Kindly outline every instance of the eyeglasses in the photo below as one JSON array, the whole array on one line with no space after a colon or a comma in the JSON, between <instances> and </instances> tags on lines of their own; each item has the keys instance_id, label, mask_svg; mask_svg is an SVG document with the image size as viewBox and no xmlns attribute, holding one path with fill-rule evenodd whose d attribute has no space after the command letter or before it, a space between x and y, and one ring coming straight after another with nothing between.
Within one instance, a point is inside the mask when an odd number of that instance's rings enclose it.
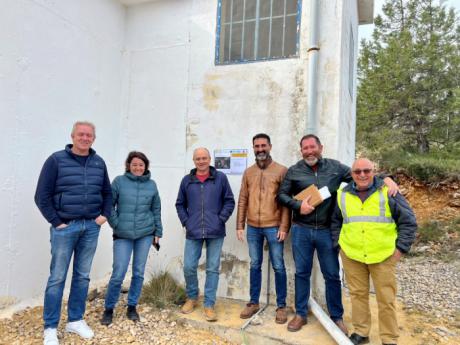
<instances>
[{"instance_id":1,"label":"eyeglasses","mask_svg":"<svg viewBox=\"0 0 460 345\"><path fill-rule=\"evenodd\" d=\"M363 174L368 175L374 170L372 169L356 169L352 171L352 173L357 175L361 175L361 173L365 173Z\"/></svg>"}]
</instances>

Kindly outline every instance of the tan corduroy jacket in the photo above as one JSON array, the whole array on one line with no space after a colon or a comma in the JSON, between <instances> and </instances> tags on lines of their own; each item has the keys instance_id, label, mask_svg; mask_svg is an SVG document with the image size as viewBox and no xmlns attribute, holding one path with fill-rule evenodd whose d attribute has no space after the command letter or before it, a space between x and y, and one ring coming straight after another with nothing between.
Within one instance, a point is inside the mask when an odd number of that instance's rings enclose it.
<instances>
[{"instance_id":1,"label":"tan corduroy jacket","mask_svg":"<svg viewBox=\"0 0 460 345\"><path fill-rule=\"evenodd\" d=\"M280 205L276 200L278 189L287 171L287 168L273 161L265 169L261 169L255 164L245 170L242 180L238 202L237 217L237 230L245 229L245 223L255 227L271 227L278 226L280 231L287 232L289 231L291 220L291 211L287 208Z\"/></svg>"}]
</instances>

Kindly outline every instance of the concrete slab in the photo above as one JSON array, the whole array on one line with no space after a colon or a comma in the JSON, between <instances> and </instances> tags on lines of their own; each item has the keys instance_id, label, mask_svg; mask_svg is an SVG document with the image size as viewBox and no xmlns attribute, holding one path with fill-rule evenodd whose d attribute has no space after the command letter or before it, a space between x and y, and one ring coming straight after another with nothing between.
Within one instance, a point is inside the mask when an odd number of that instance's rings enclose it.
<instances>
[{"instance_id":1,"label":"concrete slab","mask_svg":"<svg viewBox=\"0 0 460 345\"><path fill-rule=\"evenodd\" d=\"M196 328L209 331L236 344L253 345L277 345L281 344L302 345L332 345L336 344L312 313L308 314L308 324L297 332L287 332L287 324L279 325L274 322L275 306L270 306L260 315L261 325L250 325L242 332L240 328L246 321L239 318L239 314L244 307L246 302L229 299L218 299L216 306L216 311L218 315L218 321L211 323L204 319L201 301L193 313L186 315L177 312L178 321L192 326ZM400 330L399 344L408 345L417 345L426 343L421 335L413 332L413 328L417 326L412 319L407 316L403 309L403 304L399 300L397 306L398 322ZM370 335L370 345L380 345L378 325L378 310L375 295L370 294L370 306L372 318L372 323ZM350 332L352 331L351 316L351 307L348 290L344 288L343 292L344 300L344 321ZM291 308L288 315L289 320L295 315ZM419 327L426 327L422 323Z\"/></svg>"},{"instance_id":2,"label":"concrete slab","mask_svg":"<svg viewBox=\"0 0 460 345\"><path fill-rule=\"evenodd\" d=\"M246 321L239 318L239 314L244 307L245 302L228 299L219 299L216 305L216 311L219 318L217 322L210 323L205 320L203 314L201 300L200 304L193 313L186 315L178 313L178 319L185 323L197 328L214 332L217 335L237 344L266 345L293 344L291 345L332 345L336 344L335 342L324 329L315 317L311 314L308 315L308 324L297 332L291 332L287 331L287 324L281 325L275 323L275 306L270 306L259 315L260 325L250 325L242 332L241 328ZM288 316L289 320L294 316L294 312L290 310Z\"/></svg>"}]
</instances>

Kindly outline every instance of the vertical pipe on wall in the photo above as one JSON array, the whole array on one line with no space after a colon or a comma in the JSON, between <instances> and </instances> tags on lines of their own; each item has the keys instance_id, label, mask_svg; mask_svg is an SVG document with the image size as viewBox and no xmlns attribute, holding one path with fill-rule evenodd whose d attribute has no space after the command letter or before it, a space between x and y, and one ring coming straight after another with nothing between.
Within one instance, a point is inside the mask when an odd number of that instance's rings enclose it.
<instances>
[{"instance_id":1,"label":"vertical pipe on wall","mask_svg":"<svg viewBox=\"0 0 460 345\"><path fill-rule=\"evenodd\" d=\"M318 73L319 43L318 44L319 36L319 6L320 0L310 0L310 26L309 30L310 34L307 54L308 52L308 69L307 102L307 116L306 133L312 133L317 134L318 127L317 110L317 95Z\"/></svg>"}]
</instances>

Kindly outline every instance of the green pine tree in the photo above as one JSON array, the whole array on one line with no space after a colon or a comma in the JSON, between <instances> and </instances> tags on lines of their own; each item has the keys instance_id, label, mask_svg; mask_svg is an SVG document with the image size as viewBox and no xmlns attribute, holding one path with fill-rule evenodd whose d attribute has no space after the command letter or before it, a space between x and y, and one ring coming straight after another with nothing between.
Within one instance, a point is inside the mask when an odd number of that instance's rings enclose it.
<instances>
[{"instance_id":1,"label":"green pine tree","mask_svg":"<svg viewBox=\"0 0 460 345\"><path fill-rule=\"evenodd\" d=\"M361 54L358 62L357 135L358 145L376 151L383 149L422 153L427 153L433 149L452 149L460 145L460 46L460 29L458 17L453 9L448 9L441 3L430 0L387 0L383 7L383 15L375 17L375 28L371 39L361 41Z\"/></svg>"}]
</instances>

